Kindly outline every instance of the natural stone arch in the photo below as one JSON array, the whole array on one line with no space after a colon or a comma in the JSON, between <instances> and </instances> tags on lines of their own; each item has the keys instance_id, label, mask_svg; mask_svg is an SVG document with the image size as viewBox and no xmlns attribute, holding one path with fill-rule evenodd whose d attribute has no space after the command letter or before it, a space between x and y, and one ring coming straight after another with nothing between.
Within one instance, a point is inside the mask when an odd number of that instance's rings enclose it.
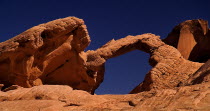
<instances>
[{"instance_id":1,"label":"natural stone arch","mask_svg":"<svg viewBox=\"0 0 210 111\"><path fill-rule=\"evenodd\" d=\"M146 34L134 36L130 36L117 40L112 40L97 50L91 50L84 53L84 50L90 42L90 38L83 20L73 17L69 17L62 19L60 19L36 26L11 39L0 44L0 69L6 70L9 69L9 71L6 71L0 74L0 83L7 84L16 84L25 87L30 87L43 84L57 84L68 85L76 89L84 90L93 94L103 80L105 68L104 64L106 60L134 50L140 50L150 54L150 63L154 68L145 76L145 81L135 88L131 93L136 93L142 91L154 89L168 88L175 87L189 78L189 76L195 72L202 64L188 61L183 58L177 49L165 44L159 37L153 34Z\"/></svg>"},{"instance_id":2,"label":"natural stone arch","mask_svg":"<svg viewBox=\"0 0 210 111\"><path fill-rule=\"evenodd\" d=\"M105 63L107 59L118 56L125 53L129 52L133 50L140 50L146 52L150 54L150 65L153 66L153 67L146 76L144 81L134 89L131 93L135 93L143 91L147 91L153 89L168 88L175 87L182 82L183 82L188 79L190 75L194 73L202 64L200 63L191 62L187 60L182 57L178 50L168 45L167 45L158 38L160 37L153 34L145 34L141 35L133 36L128 36L124 38L117 40L112 40L100 48L94 51L87 51L87 66L90 71L91 69L91 71L94 76L95 73L96 81L96 85L95 90L100 84L103 80L104 72L104 63ZM185 70L180 70L179 67L181 67Z\"/></svg>"}]
</instances>

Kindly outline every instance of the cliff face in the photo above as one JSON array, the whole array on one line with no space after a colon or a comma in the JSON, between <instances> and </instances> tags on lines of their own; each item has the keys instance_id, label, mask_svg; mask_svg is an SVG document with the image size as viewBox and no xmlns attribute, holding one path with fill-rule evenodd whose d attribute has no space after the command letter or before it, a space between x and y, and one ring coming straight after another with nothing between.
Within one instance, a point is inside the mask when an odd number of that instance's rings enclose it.
<instances>
[{"instance_id":1,"label":"cliff face","mask_svg":"<svg viewBox=\"0 0 210 111\"><path fill-rule=\"evenodd\" d=\"M210 57L210 50L209 46L210 40L210 30L208 27L208 22L204 20L200 19L196 20L188 20L176 26L168 36L167 38L163 40L165 43L173 46L178 49L184 58L192 61L201 62L206 62Z\"/></svg>"},{"instance_id":2,"label":"cliff face","mask_svg":"<svg viewBox=\"0 0 210 111\"><path fill-rule=\"evenodd\" d=\"M134 36L130 36L117 40L112 40L96 50L90 50L84 53L84 49L90 44L90 38L83 20L73 17L67 17L36 26L11 39L4 42L0 43L0 86L3 92L0 91L0 105L3 110L31 110L35 109L40 110L92 110L146 110L187 109L188 108L201 110L205 110L210 108L208 104L210 97L209 82L210 78L209 73L209 55L208 47L209 31L207 21L201 20L190 20L182 23L175 27L166 39L162 40L157 36L153 34L145 34ZM130 92L139 94L119 95L91 95L100 85L104 80L105 62L109 59L134 50L140 50L150 54L150 64L153 68L146 74L145 80ZM25 104L30 102L31 109ZM18 104L18 106L10 107L13 104ZM199 63L195 61L205 62L207 63ZM49 86L49 84L54 85L58 86ZM165 100L164 104L162 100ZM181 101L182 105L179 104Z\"/></svg>"}]
</instances>

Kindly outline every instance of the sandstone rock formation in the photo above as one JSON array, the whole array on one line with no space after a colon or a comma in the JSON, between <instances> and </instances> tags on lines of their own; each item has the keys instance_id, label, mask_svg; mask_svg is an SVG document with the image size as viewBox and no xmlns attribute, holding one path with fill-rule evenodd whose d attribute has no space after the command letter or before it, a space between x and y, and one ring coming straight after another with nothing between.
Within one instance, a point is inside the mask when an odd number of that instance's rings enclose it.
<instances>
[{"instance_id":1,"label":"sandstone rock formation","mask_svg":"<svg viewBox=\"0 0 210 111\"><path fill-rule=\"evenodd\" d=\"M209 46L210 40L210 30L208 27L208 22L204 20L200 19L196 20L188 20L176 26L168 36L167 38L163 40L166 43L173 46L178 49L184 58L192 61L201 62L206 62L210 57L210 50Z\"/></svg>"},{"instance_id":2,"label":"sandstone rock formation","mask_svg":"<svg viewBox=\"0 0 210 111\"><path fill-rule=\"evenodd\" d=\"M203 65L201 65L203 66L199 68L187 81L182 84L182 86L185 85L183 86L189 85L202 84L200 83L210 82L210 60L209 60Z\"/></svg>"},{"instance_id":3,"label":"sandstone rock formation","mask_svg":"<svg viewBox=\"0 0 210 111\"><path fill-rule=\"evenodd\" d=\"M177 110L184 111L194 111L192 110L201 111L208 111L210 108L210 84L204 83L206 84L200 84L192 86L188 86L176 88L168 89L155 90L147 92L137 93L139 94L117 95L91 95L85 91L77 90L73 90L70 86L54 85L47 85L37 86L30 88L20 88L15 90L11 90L6 92L0 92L0 110L3 111L123 111L179 111Z\"/></svg>"},{"instance_id":4,"label":"sandstone rock formation","mask_svg":"<svg viewBox=\"0 0 210 111\"><path fill-rule=\"evenodd\" d=\"M159 37L152 34L142 34L144 35L132 36L128 36L124 38L117 40L112 40L100 48L94 51L88 51L87 54L87 66L94 66L93 68L91 67L87 69L91 69L92 72L100 72L96 70L98 69L104 65L105 61L110 58L114 57L136 49L139 50L146 51L144 52L150 53L151 57L150 58L150 63L154 68L146 75L145 80L145 81L135 88L131 93L137 93L141 91L148 91L152 89L172 88L177 86L181 83L187 80L194 72L198 70L202 64L203 63L197 63L189 61L183 58L177 49L174 48L168 45L167 45L160 40ZM99 79L103 79L103 73L96 73Z\"/></svg>"},{"instance_id":5,"label":"sandstone rock formation","mask_svg":"<svg viewBox=\"0 0 210 111\"><path fill-rule=\"evenodd\" d=\"M133 110L146 110L150 111L155 110L189 110L193 109L198 110L208 110L210 107L208 104L210 101L210 86L209 65L210 67L209 52L210 48L207 47L210 36L206 21L202 20L190 20L182 23L174 28L167 38L162 41L159 37L153 34L145 34L134 36L130 36L117 40L112 40L96 50L91 50L84 52L85 48L89 45L90 39L84 21L75 17L67 17L36 26L26 31L7 41L0 43L0 90L0 110L34 110L34 109L46 111L71 110ZM150 54L149 64L153 67L146 75L144 81L134 88L130 93L137 93L139 94L119 95L91 95L100 85L103 82L105 69L105 62L110 59L134 50L139 50ZM15 103L15 107L8 107ZM192 61L207 62L203 63L194 62ZM24 106L26 103L31 105ZM24 87L33 87L31 88L22 88Z\"/></svg>"},{"instance_id":6,"label":"sandstone rock formation","mask_svg":"<svg viewBox=\"0 0 210 111\"><path fill-rule=\"evenodd\" d=\"M84 50L90 42L89 36L83 21L80 19L73 17L67 17L69 18L60 19L34 27L15 37L7 41L0 44L1 53L0 58L0 67L1 71L0 76L1 76L0 83L5 84L5 86L9 86L13 84L19 85L23 87L29 87L44 84L54 84L69 85L75 89L79 89L94 93L94 91L100 84L103 80L104 72L104 65L107 59L118 56L133 50L141 50L151 54L150 63L154 68L147 74L146 79L137 89L140 91L147 91L153 88L159 89L176 87L179 83L188 79L190 75L194 73L202 64L190 62L184 59L176 49L163 43L159 38L159 37L152 34L146 34L135 36L130 36L117 40L112 40L97 50L84 52ZM178 66L181 66L181 70Z\"/></svg>"},{"instance_id":7,"label":"sandstone rock formation","mask_svg":"<svg viewBox=\"0 0 210 111\"><path fill-rule=\"evenodd\" d=\"M80 89L85 90L91 92L92 88L95 83L92 77L88 76L86 73L84 50L90 42L89 36L85 26L83 20L73 17L67 17L69 18L60 19L44 24L39 25L34 27L11 39L0 44L0 83L1 83L8 87L13 84L19 85L23 87L30 87L43 84L66 84L71 86L76 89Z\"/></svg>"}]
</instances>

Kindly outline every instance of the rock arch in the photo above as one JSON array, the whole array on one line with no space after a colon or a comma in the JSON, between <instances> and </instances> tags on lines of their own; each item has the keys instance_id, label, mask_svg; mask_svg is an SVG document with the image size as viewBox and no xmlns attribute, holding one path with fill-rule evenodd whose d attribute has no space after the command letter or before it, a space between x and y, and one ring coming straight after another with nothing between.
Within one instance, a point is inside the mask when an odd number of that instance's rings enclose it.
<instances>
[{"instance_id":1,"label":"rock arch","mask_svg":"<svg viewBox=\"0 0 210 111\"><path fill-rule=\"evenodd\" d=\"M203 63L199 63L191 62L183 58L177 49L166 44L157 36L153 34L145 34L134 36L130 36L117 40L111 40L100 48L96 50L90 50L84 53L84 50L90 42L90 38L83 20L73 17L68 17L66 18L60 19L36 26L11 39L0 44L0 69L4 70L9 69L9 71L3 72L0 75L0 83L6 84L10 83L19 85L25 87L30 87L43 84L57 84L68 85L75 89L79 89L84 90L93 94L103 80L105 68L104 63L105 65L106 60L134 50L140 50L150 54L150 63L153 67L150 72L146 75L145 80L130 93L135 93L143 91L147 91L153 89L169 88L178 86L181 83L188 79Z\"/></svg>"},{"instance_id":2,"label":"rock arch","mask_svg":"<svg viewBox=\"0 0 210 111\"><path fill-rule=\"evenodd\" d=\"M177 49L166 44L160 40L159 36L157 36L153 34L145 34L141 35L133 36L128 36L124 38L117 40L112 40L100 48L94 51L88 51L87 54L87 67L92 70L96 76L96 83L98 83L94 89L96 89L100 84L103 80L104 72L104 63L105 63L107 59L118 56L131 51L134 50L140 50L146 52L150 54L150 65L153 66L153 67L146 76L144 81L134 89L131 93L135 93L143 91L148 91L152 89L170 88L175 87L189 78L191 74L192 74L203 64L201 63L197 63L189 61L183 58ZM179 69L184 68L181 70Z\"/></svg>"}]
</instances>

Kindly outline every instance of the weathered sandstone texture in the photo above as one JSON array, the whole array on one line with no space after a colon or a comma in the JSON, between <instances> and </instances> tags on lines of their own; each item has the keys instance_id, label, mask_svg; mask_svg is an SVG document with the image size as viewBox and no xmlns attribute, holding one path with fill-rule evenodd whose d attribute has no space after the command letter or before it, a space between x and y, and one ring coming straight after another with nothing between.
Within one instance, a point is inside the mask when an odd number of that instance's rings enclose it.
<instances>
[{"instance_id":1,"label":"weathered sandstone texture","mask_svg":"<svg viewBox=\"0 0 210 111\"><path fill-rule=\"evenodd\" d=\"M152 34L146 34L134 36L130 36L117 40L112 40L97 50L84 52L84 50L90 42L90 38L83 20L73 17L67 17L69 18L60 19L44 24L39 25L34 27L11 39L0 44L0 83L5 85L5 87L15 84L24 87L30 87L43 84L53 84L68 85L75 89L84 90L93 93L103 80L104 72L104 65L107 59L118 56L133 50L141 50L151 54L150 63L154 68L146 75L146 80L131 92L134 93L141 91L147 91L153 88L158 89L175 87L182 82L188 79L190 75L194 73L203 64L188 61L182 57L178 50L162 42L159 37Z\"/></svg>"},{"instance_id":2,"label":"weathered sandstone texture","mask_svg":"<svg viewBox=\"0 0 210 111\"><path fill-rule=\"evenodd\" d=\"M210 83L200 84L191 86L187 86L169 89L151 90L153 91L144 92L136 94L118 95L92 95L84 91L78 90L73 90L70 86L54 85L47 85L37 86L30 88L19 88L15 90L10 90L6 92L0 92L0 110L3 111L209 111L210 107Z\"/></svg>"},{"instance_id":3,"label":"weathered sandstone texture","mask_svg":"<svg viewBox=\"0 0 210 111\"><path fill-rule=\"evenodd\" d=\"M134 36L130 36L117 40L112 40L96 50L89 50L84 52L85 48L89 45L90 39L88 32L83 20L73 17L66 17L68 18L59 19L43 24L34 27L26 31L7 41L0 43L0 110L5 111L30 111L50 111L87 110L91 111L106 110L132 110L136 111L173 110L202 110L207 111L210 107L210 59L208 62L210 51L208 45L210 36L207 21L201 20L192 20L186 21L175 27L168 37L162 41L159 36L150 33ZM100 85L103 82L105 69L105 62L109 59L134 50L139 50L150 54L149 64L153 67L146 75L144 81L137 86L127 95L91 95Z\"/></svg>"},{"instance_id":4,"label":"weathered sandstone texture","mask_svg":"<svg viewBox=\"0 0 210 111\"><path fill-rule=\"evenodd\" d=\"M209 60L203 65L201 65L203 66L199 68L187 81L180 85L184 86L183 85L185 86L186 85L192 85L199 84L207 82L210 82L210 60Z\"/></svg>"},{"instance_id":5,"label":"weathered sandstone texture","mask_svg":"<svg viewBox=\"0 0 210 111\"><path fill-rule=\"evenodd\" d=\"M175 47L176 48L177 48L185 59L188 59L192 61L201 62L206 62L210 57L210 46L209 48L210 40L210 30L208 27L208 21L202 20L203 19L200 19L196 20L188 20L176 26L168 36L167 38L163 40L165 43Z\"/></svg>"},{"instance_id":6,"label":"weathered sandstone texture","mask_svg":"<svg viewBox=\"0 0 210 111\"><path fill-rule=\"evenodd\" d=\"M171 88L176 87L181 83L185 81L196 71L201 67L202 63L198 63L189 61L183 58L178 50L171 46L167 45L159 39L159 37L152 34L145 34L141 35L133 36L128 36L124 38L117 40L112 40L100 48L94 51L87 51L87 66L92 66L89 68L87 68L92 70L92 72L101 72L96 69L100 69L102 65L103 70L101 71L104 71L104 66L103 66L106 60L136 49L139 50L146 51L144 52L150 53L151 57L150 58L150 64L154 67L146 76L144 81L132 91L130 92L133 93L137 93L141 91L148 91L152 89L154 89ZM101 81L103 80L103 73L96 73L98 74L97 79Z\"/></svg>"},{"instance_id":7,"label":"weathered sandstone texture","mask_svg":"<svg viewBox=\"0 0 210 111\"><path fill-rule=\"evenodd\" d=\"M0 83L4 84L5 86L9 86L13 84L19 85L23 87L30 87L39 85L44 84L66 84L71 86L76 89L80 89L85 90L90 92L95 83L91 76L86 74L85 57L84 50L90 42L90 38L83 20L73 17L67 17L69 18L60 19L36 26L26 31L11 39L0 44Z\"/></svg>"}]
</instances>

